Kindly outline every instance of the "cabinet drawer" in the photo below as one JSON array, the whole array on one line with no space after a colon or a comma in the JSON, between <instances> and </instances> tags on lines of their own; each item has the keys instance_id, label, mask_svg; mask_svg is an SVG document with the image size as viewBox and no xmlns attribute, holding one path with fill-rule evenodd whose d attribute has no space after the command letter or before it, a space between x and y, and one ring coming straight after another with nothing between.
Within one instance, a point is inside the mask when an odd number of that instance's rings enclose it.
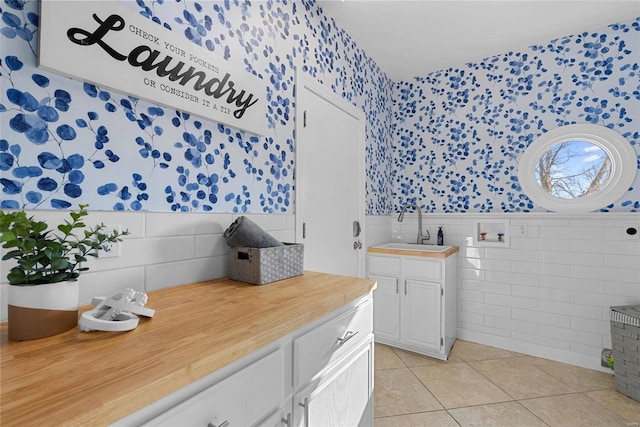
<instances>
[{"instance_id":1,"label":"cabinet drawer","mask_svg":"<svg viewBox=\"0 0 640 427\"><path fill-rule=\"evenodd\" d=\"M318 327L297 339L293 342L294 358L294 384L298 386L312 379L318 372L327 367L363 342L373 330L373 302L369 300L358 307Z\"/></svg>"},{"instance_id":2,"label":"cabinet drawer","mask_svg":"<svg viewBox=\"0 0 640 427\"><path fill-rule=\"evenodd\" d=\"M400 273L400 257L392 257L376 256L370 255L369 257L368 268L369 274L378 274L398 276Z\"/></svg>"},{"instance_id":3,"label":"cabinet drawer","mask_svg":"<svg viewBox=\"0 0 640 427\"><path fill-rule=\"evenodd\" d=\"M179 426L207 426L209 422L217 427L227 421L229 426L248 426L255 423L279 405L284 398L284 349L279 349L185 401L150 421L147 425L172 427Z\"/></svg>"},{"instance_id":4,"label":"cabinet drawer","mask_svg":"<svg viewBox=\"0 0 640 427\"><path fill-rule=\"evenodd\" d=\"M439 281L442 280L442 263L439 261L434 261L414 259L408 259L404 258L402 261L402 275L406 277L411 277L429 280L435 280Z\"/></svg>"}]
</instances>

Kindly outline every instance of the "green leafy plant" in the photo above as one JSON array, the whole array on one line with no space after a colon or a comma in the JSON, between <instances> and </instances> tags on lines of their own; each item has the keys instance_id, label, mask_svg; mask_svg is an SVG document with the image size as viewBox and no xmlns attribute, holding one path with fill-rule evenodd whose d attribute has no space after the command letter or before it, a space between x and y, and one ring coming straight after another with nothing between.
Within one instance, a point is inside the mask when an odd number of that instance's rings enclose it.
<instances>
[{"instance_id":1,"label":"green leafy plant","mask_svg":"<svg viewBox=\"0 0 640 427\"><path fill-rule=\"evenodd\" d=\"M89 267L84 267L80 264L87 261L87 256L97 257L97 252L108 242L114 243L122 240L121 236L129 234L128 230L107 232L103 223L88 229L82 220L90 213L85 209L89 206L81 204L78 212L70 211L71 221L66 220L53 231L45 221L37 221L32 217L28 217L24 211L6 212L0 211L0 240L7 251L2 260L14 259L18 264L11 268L7 276L10 285L24 286L49 284L65 281L76 281L82 271L86 271Z\"/></svg>"}]
</instances>

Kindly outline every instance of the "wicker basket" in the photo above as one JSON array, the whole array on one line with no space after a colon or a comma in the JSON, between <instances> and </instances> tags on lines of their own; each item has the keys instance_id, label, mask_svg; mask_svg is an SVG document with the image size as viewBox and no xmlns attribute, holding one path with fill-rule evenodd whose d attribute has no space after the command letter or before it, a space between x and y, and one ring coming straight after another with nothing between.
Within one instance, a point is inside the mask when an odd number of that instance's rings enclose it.
<instances>
[{"instance_id":1,"label":"wicker basket","mask_svg":"<svg viewBox=\"0 0 640 427\"><path fill-rule=\"evenodd\" d=\"M231 279L258 285L265 284L303 274L304 244L284 243L284 246L265 248L235 247L230 249L229 256L229 276Z\"/></svg>"},{"instance_id":2,"label":"wicker basket","mask_svg":"<svg viewBox=\"0 0 640 427\"><path fill-rule=\"evenodd\" d=\"M640 305L634 305L632 306L621 306L611 307L610 315L610 319L616 390L636 401L640 402Z\"/></svg>"}]
</instances>

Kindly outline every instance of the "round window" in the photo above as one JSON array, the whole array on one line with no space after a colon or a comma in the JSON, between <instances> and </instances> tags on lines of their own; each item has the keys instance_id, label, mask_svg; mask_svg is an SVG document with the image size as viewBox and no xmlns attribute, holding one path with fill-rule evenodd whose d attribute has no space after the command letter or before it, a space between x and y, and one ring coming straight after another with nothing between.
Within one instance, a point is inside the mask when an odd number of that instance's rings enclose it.
<instances>
[{"instance_id":1,"label":"round window","mask_svg":"<svg viewBox=\"0 0 640 427\"><path fill-rule=\"evenodd\" d=\"M618 133L606 127L588 124L577 124L559 127L543 134L526 149L520 159L518 169L518 178L525 194L537 204L551 211L566 212L587 212L599 209L618 200L628 190L634 179L637 172L637 156L628 141Z\"/></svg>"}]
</instances>

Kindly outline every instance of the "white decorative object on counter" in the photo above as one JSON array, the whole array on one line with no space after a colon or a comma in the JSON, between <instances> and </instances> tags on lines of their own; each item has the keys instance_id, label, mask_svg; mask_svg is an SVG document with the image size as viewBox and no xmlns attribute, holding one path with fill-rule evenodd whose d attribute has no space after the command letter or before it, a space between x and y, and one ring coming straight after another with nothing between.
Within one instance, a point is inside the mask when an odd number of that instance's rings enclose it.
<instances>
[{"instance_id":1,"label":"white decorative object on counter","mask_svg":"<svg viewBox=\"0 0 640 427\"><path fill-rule=\"evenodd\" d=\"M91 302L96 306L93 310L83 313L79 321L79 326L81 331L88 332L95 330L108 331L128 331L136 328L140 319L135 315L141 315L147 317L153 317L155 310L143 307L146 305L148 298L146 294L142 292L137 292L132 289L128 288L123 291L109 298L103 297L94 297Z\"/></svg>"}]
</instances>

